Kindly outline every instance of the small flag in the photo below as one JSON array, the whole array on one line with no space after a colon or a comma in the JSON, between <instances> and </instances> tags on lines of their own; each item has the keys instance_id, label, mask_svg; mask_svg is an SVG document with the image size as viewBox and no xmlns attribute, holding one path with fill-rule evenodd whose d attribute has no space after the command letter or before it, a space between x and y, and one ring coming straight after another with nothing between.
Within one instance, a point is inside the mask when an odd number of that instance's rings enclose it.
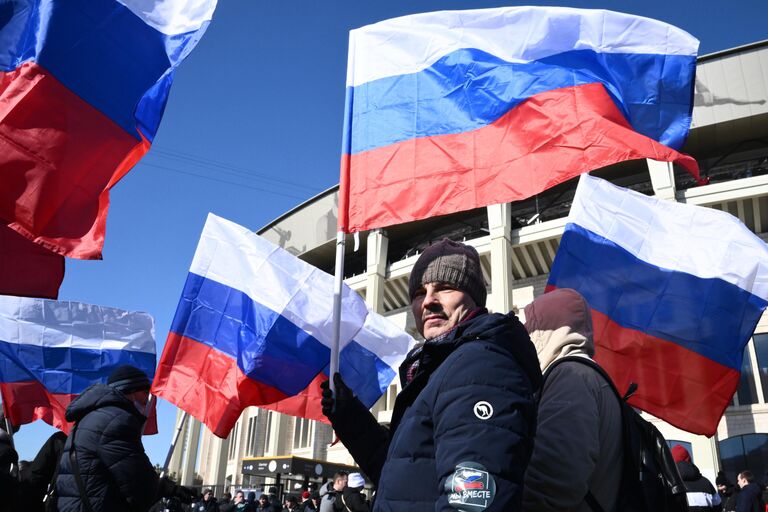
<instances>
[{"instance_id":1,"label":"small flag","mask_svg":"<svg viewBox=\"0 0 768 512\"><path fill-rule=\"evenodd\" d=\"M596 360L606 369L621 392L633 381L639 386L630 403L686 431L712 436L738 385L744 349L768 303L768 246L732 215L717 210L658 199L612 185L606 181L586 175L581 176L567 224L550 275L547 288L573 288L583 295L592 309Z\"/></svg>"},{"instance_id":2,"label":"small flag","mask_svg":"<svg viewBox=\"0 0 768 512\"><path fill-rule=\"evenodd\" d=\"M202 421L217 436L226 437L245 407L265 405L284 413L323 421L316 385L328 376L332 335L333 277L236 224L209 213L160 362L152 391ZM340 372L345 381L366 406L371 407L391 383L414 340L381 316L369 310L360 295L344 285L340 333Z\"/></svg>"},{"instance_id":3,"label":"small flag","mask_svg":"<svg viewBox=\"0 0 768 512\"><path fill-rule=\"evenodd\" d=\"M490 205L525 199L587 171L628 160L648 158L679 163L698 178L698 166L693 158L676 152L685 142L690 126L698 41L682 30L659 21L609 11L543 7L508 7L492 9L424 13L385 21L350 31L345 124L340 184L339 228L346 232L356 232Z\"/></svg>"},{"instance_id":4,"label":"small flag","mask_svg":"<svg viewBox=\"0 0 768 512\"><path fill-rule=\"evenodd\" d=\"M70 424L65 421L65 411L70 402L92 384L105 383L113 370L119 366L130 364L144 371L151 379L155 372L156 360L153 319L149 314L75 302L0 296L0 391L2 395L3 409L14 425L27 424L39 419L65 432L69 432ZM145 433L157 433L156 418L152 411Z\"/></svg>"},{"instance_id":5,"label":"small flag","mask_svg":"<svg viewBox=\"0 0 768 512\"><path fill-rule=\"evenodd\" d=\"M0 219L20 234L63 256L86 259L101 258L110 190L150 148L162 117L175 69L197 43L209 24L217 0L14 0L3 2L0 17L0 192Z\"/></svg>"}]
</instances>

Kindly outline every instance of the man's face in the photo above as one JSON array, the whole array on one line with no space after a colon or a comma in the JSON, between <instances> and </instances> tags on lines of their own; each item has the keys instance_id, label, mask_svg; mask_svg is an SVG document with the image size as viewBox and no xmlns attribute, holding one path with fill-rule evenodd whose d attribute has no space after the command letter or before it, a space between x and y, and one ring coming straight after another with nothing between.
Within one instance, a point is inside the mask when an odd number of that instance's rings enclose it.
<instances>
[{"instance_id":1,"label":"man's face","mask_svg":"<svg viewBox=\"0 0 768 512\"><path fill-rule=\"evenodd\" d=\"M239 492L235 494L234 503L236 504L241 503L245 501L245 498L244 493L240 492Z\"/></svg>"},{"instance_id":2,"label":"man's face","mask_svg":"<svg viewBox=\"0 0 768 512\"><path fill-rule=\"evenodd\" d=\"M343 490L347 485L347 478L345 475L344 477L340 477L334 480L334 482L333 486L334 490L339 491Z\"/></svg>"},{"instance_id":3,"label":"man's face","mask_svg":"<svg viewBox=\"0 0 768 512\"><path fill-rule=\"evenodd\" d=\"M460 322L476 305L471 297L466 293L446 283L427 283L415 291L411 305L417 328L426 340L430 340L450 330Z\"/></svg>"},{"instance_id":4,"label":"man's face","mask_svg":"<svg viewBox=\"0 0 768 512\"><path fill-rule=\"evenodd\" d=\"M737 483L741 489L742 488L745 487L748 483L748 481L740 475L737 478Z\"/></svg>"},{"instance_id":5,"label":"man's face","mask_svg":"<svg viewBox=\"0 0 768 512\"><path fill-rule=\"evenodd\" d=\"M203 500L205 501L209 501L210 500L212 496L212 492L206 492L203 496Z\"/></svg>"},{"instance_id":6,"label":"man's face","mask_svg":"<svg viewBox=\"0 0 768 512\"><path fill-rule=\"evenodd\" d=\"M259 501L261 504L262 505L267 505L268 503L268 499L265 497L261 497L259 500Z\"/></svg>"}]
</instances>

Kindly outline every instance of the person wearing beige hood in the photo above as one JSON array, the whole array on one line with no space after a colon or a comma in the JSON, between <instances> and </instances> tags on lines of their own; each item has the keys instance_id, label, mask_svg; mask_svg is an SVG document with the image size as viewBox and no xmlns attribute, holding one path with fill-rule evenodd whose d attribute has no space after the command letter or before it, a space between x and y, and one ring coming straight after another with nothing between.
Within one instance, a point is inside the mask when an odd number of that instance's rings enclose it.
<instances>
[{"instance_id":1,"label":"person wearing beige hood","mask_svg":"<svg viewBox=\"0 0 768 512\"><path fill-rule=\"evenodd\" d=\"M557 289L541 296L525 308L526 327L537 351L541 369L545 377L540 399L534 450L524 478L523 512L566 511L613 511L617 505L622 468L622 424L620 404L610 385L597 371L577 359L591 359L594 354L591 312L584 298L573 289ZM555 362L564 358L569 359L552 366Z\"/></svg>"}]
</instances>

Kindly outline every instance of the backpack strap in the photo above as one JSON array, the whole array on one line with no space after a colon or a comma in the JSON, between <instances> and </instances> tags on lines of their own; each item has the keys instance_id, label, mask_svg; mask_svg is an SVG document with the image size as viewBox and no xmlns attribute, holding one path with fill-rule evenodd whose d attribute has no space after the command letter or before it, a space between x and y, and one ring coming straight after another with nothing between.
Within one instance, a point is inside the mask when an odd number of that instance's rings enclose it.
<instances>
[{"instance_id":1,"label":"backpack strap","mask_svg":"<svg viewBox=\"0 0 768 512\"><path fill-rule=\"evenodd\" d=\"M93 512L93 511L81 474L79 465L77 461L75 442L75 437L77 428L77 424L74 425L71 435L71 444L69 457L72 470L80 495L83 508L85 512Z\"/></svg>"}]
</instances>

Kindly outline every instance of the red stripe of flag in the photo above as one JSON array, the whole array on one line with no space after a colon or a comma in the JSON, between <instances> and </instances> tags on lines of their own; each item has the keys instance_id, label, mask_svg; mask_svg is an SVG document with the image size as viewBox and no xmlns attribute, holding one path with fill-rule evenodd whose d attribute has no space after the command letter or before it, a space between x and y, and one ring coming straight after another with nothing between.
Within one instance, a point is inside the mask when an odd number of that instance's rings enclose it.
<instances>
[{"instance_id":1,"label":"red stripe of flag","mask_svg":"<svg viewBox=\"0 0 768 512\"><path fill-rule=\"evenodd\" d=\"M109 199L109 190L136 162L149 148L148 142L135 139L106 116L70 91L38 64L27 62L16 70L0 74L0 159L3 169L0 185L0 217L15 231L56 253L75 258L96 259L101 257Z\"/></svg>"},{"instance_id":2,"label":"red stripe of flag","mask_svg":"<svg viewBox=\"0 0 768 512\"><path fill-rule=\"evenodd\" d=\"M339 226L347 232L361 231L496 204L525 199L586 172L623 161L648 158L679 163L698 179L698 166L695 160L634 131L601 84L596 83L550 91L536 95L521 103L490 125L470 132L413 139L349 156L342 156L339 213Z\"/></svg>"}]
</instances>

